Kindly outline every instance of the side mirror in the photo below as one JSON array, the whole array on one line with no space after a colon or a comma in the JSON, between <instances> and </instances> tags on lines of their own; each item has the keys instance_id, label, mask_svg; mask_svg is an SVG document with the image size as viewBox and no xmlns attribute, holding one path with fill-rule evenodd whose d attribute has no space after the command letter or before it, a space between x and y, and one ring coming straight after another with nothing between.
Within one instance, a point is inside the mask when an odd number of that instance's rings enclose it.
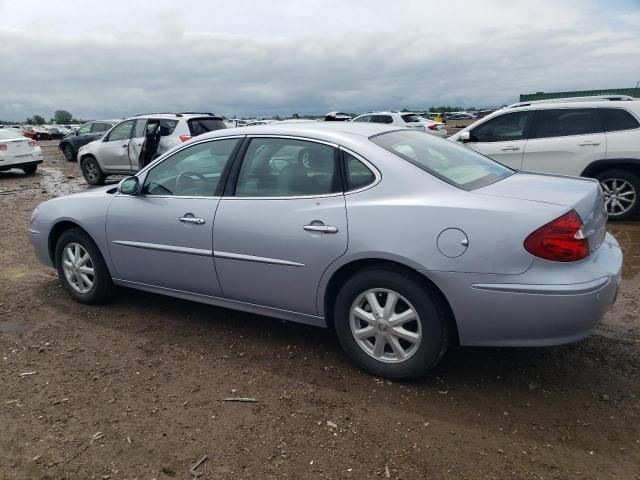
<instances>
[{"instance_id":1,"label":"side mirror","mask_svg":"<svg viewBox=\"0 0 640 480\"><path fill-rule=\"evenodd\" d=\"M139 181L138 177L134 176L130 176L121 181L118 187L118 192L123 194L130 195L137 195L139 190Z\"/></svg>"},{"instance_id":2,"label":"side mirror","mask_svg":"<svg viewBox=\"0 0 640 480\"><path fill-rule=\"evenodd\" d=\"M468 131L464 132L462 132L458 137L458 141L464 143L470 142L470 132Z\"/></svg>"}]
</instances>

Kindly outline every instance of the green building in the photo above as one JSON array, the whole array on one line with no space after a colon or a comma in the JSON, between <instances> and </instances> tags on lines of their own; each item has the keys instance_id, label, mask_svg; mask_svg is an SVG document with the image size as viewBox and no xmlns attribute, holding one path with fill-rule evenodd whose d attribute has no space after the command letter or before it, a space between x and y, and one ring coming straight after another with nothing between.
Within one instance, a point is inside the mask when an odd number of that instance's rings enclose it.
<instances>
[{"instance_id":1,"label":"green building","mask_svg":"<svg viewBox=\"0 0 640 480\"><path fill-rule=\"evenodd\" d=\"M520 102L563 98L588 96L605 95L626 95L636 97L640 94L640 88L636 87L634 88L620 88L596 90L578 91L554 92L539 92L528 94L520 94Z\"/></svg>"}]
</instances>

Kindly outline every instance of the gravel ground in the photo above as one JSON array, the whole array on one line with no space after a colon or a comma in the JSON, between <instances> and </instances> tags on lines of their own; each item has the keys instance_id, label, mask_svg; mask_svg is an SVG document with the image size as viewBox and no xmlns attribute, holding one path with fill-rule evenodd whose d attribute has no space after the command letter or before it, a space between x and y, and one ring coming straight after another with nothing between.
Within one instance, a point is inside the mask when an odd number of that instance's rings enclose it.
<instances>
[{"instance_id":1,"label":"gravel ground","mask_svg":"<svg viewBox=\"0 0 640 480\"><path fill-rule=\"evenodd\" d=\"M33 177L16 172L0 173L0 386L0 479L190 479L189 468L206 454L208 458L198 469L202 479L338 478L471 479L640 479L640 335L638 310L640 298L640 223L616 223L609 226L625 249L624 277L618 301L594 336L574 345L541 349L489 349L457 348L448 353L432 376L415 383L391 383L360 372L349 363L328 331L125 289L109 304L95 308L74 303L61 289L54 272L37 263L25 234L32 209L46 198L87 188L75 166L64 161L53 142L44 142L45 162ZM254 397L257 403L232 403L221 401L227 396Z\"/></svg>"}]
</instances>

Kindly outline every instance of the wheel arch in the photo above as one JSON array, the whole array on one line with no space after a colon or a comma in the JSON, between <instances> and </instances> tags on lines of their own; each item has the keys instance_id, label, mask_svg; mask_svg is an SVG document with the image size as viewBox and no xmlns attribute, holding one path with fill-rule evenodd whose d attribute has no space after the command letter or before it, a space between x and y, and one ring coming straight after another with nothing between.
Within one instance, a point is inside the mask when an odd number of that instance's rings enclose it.
<instances>
[{"instance_id":1,"label":"wheel arch","mask_svg":"<svg viewBox=\"0 0 640 480\"><path fill-rule=\"evenodd\" d=\"M581 174L581 176L593 178L599 174L609 170L627 170L635 174L640 176L640 159L628 158L615 159L597 160L588 165Z\"/></svg>"},{"instance_id":2,"label":"wheel arch","mask_svg":"<svg viewBox=\"0 0 640 480\"><path fill-rule=\"evenodd\" d=\"M334 322L333 315L333 303L340 289L348 279L356 273L365 269L373 267L389 268L407 273L420 284L434 292L450 326L452 335L452 344L459 344L459 338L457 325L454 314L449 301L441 289L429 278L417 271L415 267L399 260L379 257L357 258L343 264L333 271L326 280L319 299L320 312L324 314L327 327L333 329Z\"/></svg>"},{"instance_id":3,"label":"wheel arch","mask_svg":"<svg viewBox=\"0 0 640 480\"><path fill-rule=\"evenodd\" d=\"M48 253L53 265L55 265L55 252L57 241L64 232L76 228L82 230L93 242L97 246L98 244L89 232L80 224L74 221L66 219L62 219L56 223L50 230L48 238Z\"/></svg>"}]
</instances>

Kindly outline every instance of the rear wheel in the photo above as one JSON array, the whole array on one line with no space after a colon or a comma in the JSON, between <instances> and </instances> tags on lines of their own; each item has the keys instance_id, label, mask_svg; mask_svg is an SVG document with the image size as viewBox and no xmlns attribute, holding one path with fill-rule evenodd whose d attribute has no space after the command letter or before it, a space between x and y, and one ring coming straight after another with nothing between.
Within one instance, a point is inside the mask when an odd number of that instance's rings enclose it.
<instances>
[{"instance_id":1,"label":"rear wheel","mask_svg":"<svg viewBox=\"0 0 640 480\"><path fill-rule=\"evenodd\" d=\"M83 160L81 169L84 177L87 182L92 185L100 185L104 184L106 178L99 165L97 161L94 156L90 156Z\"/></svg>"},{"instance_id":2,"label":"rear wheel","mask_svg":"<svg viewBox=\"0 0 640 480\"><path fill-rule=\"evenodd\" d=\"M62 150L66 160L69 161L74 161L76 160L76 156L73 148L70 144L66 143L65 143Z\"/></svg>"},{"instance_id":3,"label":"rear wheel","mask_svg":"<svg viewBox=\"0 0 640 480\"><path fill-rule=\"evenodd\" d=\"M640 178L635 174L631 172L623 170L611 170L600 173L596 176L602 187L605 198L605 204L607 209L608 215L611 220L626 220L635 217L638 213L640 205Z\"/></svg>"},{"instance_id":4,"label":"rear wheel","mask_svg":"<svg viewBox=\"0 0 640 480\"><path fill-rule=\"evenodd\" d=\"M31 175L35 173L37 169L37 165L29 165L21 168L26 175Z\"/></svg>"},{"instance_id":5,"label":"rear wheel","mask_svg":"<svg viewBox=\"0 0 640 480\"><path fill-rule=\"evenodd\" d=\"M447 319L436 295L413 276L403 271L387 268L371 268L359 272L346 281L336 297L334 316L335 330L340 343L350 358L361 368L375 375L393 379L408 379L422 376L435 366L446 351L449 341L449 333Z\"/></svg>"},{"instance_id":6,"label":"rear wheel","mask_svg":"<svg viewBox=\"0 0 640 480\"><path fill-rule=\"evenodd\" d=\"M78 302L90 304L96 304L104 302L112 294L113 286L108 269L100 252L90 237L82 230L77 228L65 231L56 242L55 261L60 281L67 292Z\"/></svg>"}]
</instances>

